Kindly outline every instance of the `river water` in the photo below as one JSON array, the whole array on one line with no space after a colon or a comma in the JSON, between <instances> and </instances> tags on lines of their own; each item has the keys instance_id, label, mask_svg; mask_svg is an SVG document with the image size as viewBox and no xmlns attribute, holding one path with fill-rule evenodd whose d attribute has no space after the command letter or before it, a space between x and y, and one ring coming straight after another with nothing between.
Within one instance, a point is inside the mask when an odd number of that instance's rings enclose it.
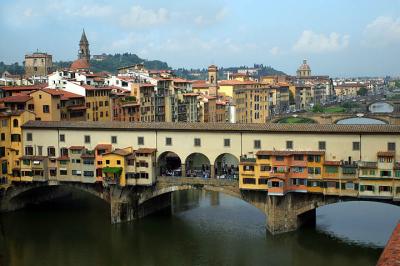
<instances>
[{"instance_id":1,"label":"river water","mask_svg":"<svg viewBox=\"0 0 400 266\"><path fill-rule=\"evenodd\" d=\"M391 233L400 217L400 208L379 203L363 202L342 203L325 206L317 210L317 228L302 229L295 232L273 236L265 231L265 216L254 207L238 199L223 194L194 190L173 193L172 212L155 214L134 222L118 225L110 225L109 207L103 201L86 194L76 193L72 199L66 199L48 204L2 215L0 222L5 243L3 253L8 259L8 264L13 266L80 265L239 265L294 265L299 266L320 265L361 266L374 265Z\"/></svg>"}]
</instances>

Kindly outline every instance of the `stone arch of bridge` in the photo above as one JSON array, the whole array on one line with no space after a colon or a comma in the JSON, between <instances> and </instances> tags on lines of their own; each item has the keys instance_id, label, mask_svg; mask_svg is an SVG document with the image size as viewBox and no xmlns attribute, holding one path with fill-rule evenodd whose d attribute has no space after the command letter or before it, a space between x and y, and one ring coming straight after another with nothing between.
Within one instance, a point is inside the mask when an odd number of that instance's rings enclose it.
<instances>
[{"instance_id":1,"label":"stone arch of bridge","mask_svg":"<svg viewBox=\"0 0 400 266\"><path fill-rule=\"evenodd\" d=\"M158 174L161 176L182 176L182 171L181 167L183 163L181 158L179 155L172 151L165 151L158 156L157 160Z\"/></svg>"},{"instance_id":2,"label":"stone arch of bridge","mask_svg":"<svg viewBox=\"0 0 400 266\"><path fill-rule=\"evenodd\" d=\"M239 173L238 169L239 163L239 158L238 158L234 155L230 153L223 153L219 155L218 155L215 160L214 162L215 174L217 177L222 177L232 179L237 179Z\"/></svg>"},{"instance_id":3,"label":"stone arch of bridge","mask_svg":"<svg viewBox=\"0 0 400 266\"><path fill-rule=\"evenodd\" d=\"M98 198L110 204L110 194L104 189L102 184L96 183L97 184L73 183L62 183L50 185L46 181L42 183L37 183L19 184L11 187L3 191L1 195L2 199L0 202L0 211L10 211L19 209L24 207L30 203L37 203L45 201L56 197L65 194L65 189L81 191L93 195ZM31 193L35 193L36 192L35 196L31 195ZM44 193L37 193L42 192Z\"/></svg>"},{"instance_id":4,"label":"stone arch of bridge","mask_svg":"<svg viewBox=\"0 0 400 266\"><path fill-rule=\"evenodd\" d=\"M366 115L361 117L355 116L349 116L337 118L337 119L333 121L333 124L336 124L340 121L349 119L354 118L366 118L380 121L386 124L390 124L391 123L387 120L383 118L372 115Z\"/></svg>"},{"instance_id":5,"label":"stone arch of bridge","mask_svg":"<svg viewBox=\"0 0 400 266\"><path fill-rule=\"evenodd\" d=\"M378 103L385 103L392 106L393 108L395 107L393 103L393 102L388 101L384 100L383 101L381 100L375 100L377 101L373 101L369 103L368 102L367 109L369 111L371 105Z\"/></svg>"},{"instance_id":6,"label":"stone arch of bridge","mask_svg":"<svg viewBox=\"0 0 400 266\"><path fill-rule=\"evenodd\" d=\"M209 178L211 174L212 169L211 168L213 167L210 160L205 154L197 152L195 152L190 154L186 157L184 165L185 165L185 172L184 176L201 177Z\"/></svg>"}]
</instances>

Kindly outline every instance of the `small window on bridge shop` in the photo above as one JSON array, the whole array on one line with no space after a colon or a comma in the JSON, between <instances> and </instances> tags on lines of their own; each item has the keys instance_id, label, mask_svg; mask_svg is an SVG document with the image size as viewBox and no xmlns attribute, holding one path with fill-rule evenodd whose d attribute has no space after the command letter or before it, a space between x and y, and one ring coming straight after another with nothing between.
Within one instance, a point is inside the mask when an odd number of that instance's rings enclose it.
<instances>
[{"instance_id":1,"label":"small window on bridge shop","mask_svg":"<svg viewBox=\"0 0 400 266\"><path fill-rule=\"evenodd\" d=\"M55 155L55 148L53 147L48 147L47 149L47 153L49 157L54 157Z\"/></svg>"},{"instance_id":2,"label":"small window on bridge shop","mask_svg":"<svg viewBox=\"0 0 400 266\"><path fill-rule=\"evenodd\" d=\"M84 171L83 174L84 177L94 177L94 171Z\"/></svg>"},{"instance_id":3,"label":"small window on bridge shop","mask_svg":"<svg viewBox=\"0 0 400 266\"><path fill-rule=\"evenodd\" d=\"M293 141L286 141L286 149L293 149Z\"/></svg>"},{"instance_id":4,"label":"small window on bridge shop","mask_svg":"<svg viewBox=\"0 0 400 266\"><path fill-rule=\"evenodd\" d=\"M396 178L400 178L400 170L396 170L395 169L394 174Z\"/></svg>"},{"instance_id":5,"label":"small window on bridge shop","mask_svg":"<svg viewBox=\"0 0 400 266\"><path fill-rule=\"evenodd\" d=\"M295 154L294 156L294 160L297 161L303 161L304 159L304 155L299 154Z\"/></svg>"},{"instance_id":6,"label":"small window on bridge shop","mask_svg":"<svg viewBox=\"0 0 400 266\"><path fill-rule=\"evenodd\" d=\"M372 185L360 185L360 190L361 192L366 191L373 192L375 191L375 187Z\"/></svg>"},{"instance_id":7,"label":"small window on bridge shop","mask_svg":"<svg viewBox=\"0 0 400 266\"><path fill-rule=\"evenodd\" d=\"M165 145L168 146L172 146L172 138L170 137L166 137L165 141Z\"/></svg>"},{"instance_id":8,"label":"small window on bridge shop","mask_svg":"<svg viewBox=\"0 0 400 266\"><path fill-rule=\"evenodd\" d=\"M279 181L269 181L268 183L269 187L283 187L283 182Z\"/></svg>"},{"instance_id":9,"label":"small window on bridge shop","mask_svg":"<svg viewBox=\"0 0 400 266\"><path fill-rule=\"evenodd\" d=\"M380 171L380 176L383 177L391 177L392 175L391 171L383 170L384 171Z\"/></svg>"},{"instance_id":10,"label":"small window on bridge shop","mask_svg":"<svg viewBox=\"0 0 400 266\"><path fill-rule=\"evenodd\" d=\"M243 165L243 171L254 171L254 166L252 165Z\"/></svg>"},{"instance_id":11,"label":"small window on bridge shop","mask_svg":"<svg viewBox=\"0 0 400 266\"><path fill-rule=\"evenodd\" d=\"M254 149L261 149L261 140L254 140Z\"/></svg>"},{"instance_id":12,"label":"small window on bridge shop","mask_svg":"<svg viewBox=\"0 0 400 266\"><path fill-rule=\"evenodd\" d=\"M91 140L91 139L90 135L85 135L84 138L84 143L89 144L90 144Z\"/></svg>"},{"instance_id":13,"label":"small window on bridge shop","mask_svg":"<svg viewBox=\"0 0 400 266\"><path fill-rule=\"evenodd\" d=\"M261 185L267 185L268 183L268 179L264 178L259 178L258 180L258 184Z\"/></svg>"},{"instance_id":14,"label":"small window on bridge shop","mask_svg":"<svg viewBox=\"0 0 400 266\"><path fill-rule=\"evenodd\" d=\"M291 170L292 173L303 173L304 171L304 167L292 167Z\"/></svg>"},{"instance_id":15,"label":"small window on bridge shop","mask_svg":"<svg viewBox=\"0 0 400 266\"><path fill-rule=\"evenodd\" d=\"M111 143L113 144L117 144L117 136L111 136Z\"/></svg>"},{"instance_id":16,"label":"small window on bridge shop","mask_svg":"<svg viewBox=\"0 0 400 266\"><path fill-rule=\"evenodd\" d=\"M331 174L338 173L338 167L336 166L325 166L325 172Z\"/></svg>"},{"instance_id":17,"label":"small window on bridge shop","mask_svg":"<svg viewBox=\"0 0 400 266\"><path fill-rule=\"evenodd\" d=\"M390 186L379 186L379 192L392 192L392 187Z\"/></svg>"},{"instance_id":18,"label":"small window on bridge shop","mask_svg":"<svg viewBox=\"0 0 400 266\"><path fill-rule=\"evenodd\" d=\"M65 142L65 134L60 134L59 136L60 142Z\"/></svg>"},{"instance_id":19,"label":"small window on bridge shop","mask_svg":"<svg viewBox=\"0 0 400 266\"><path fill-rule=\"evenodd\" d=\"M270 155L258 155L258 157L257 155L258 159L263 160L270 160Z\"/></svg>"},{"instance_id":20,"label":"small window on bridge shop","mask_svg":"<svg viewBox=\"0 0 400 266\"><path fill-rule=\"evenodd\" d=\"M27 133L26 136L26 140L28 141L32 141L33 137L32 138L32 133ZM2 139L3 141L3 136Z\"/></svg>"},{"instance_id":21,"label":"small window on bridge shop","mask_svg":"<svg viewBox=\"0 0 400 266\"><path fill-rule=\"evenodd\" d=\"M5 133L1 133L0 139L1 141L5 141L6 138Z\"/></svg>"},{"instance_id":22,"label":"small window on bridge shop","mask_svg":"<svg viewBox=\"0 0 400 266\"><path fill-rule=\"evenodd\" d=\"M110 164L110 160L106 160L106 165Z\"/></svg>"},{"instance_id":23,"label":"small window on bridge shop","mask_svg":"<svg viewBox=\"0 0 400 266\"><path fill-rule=\"evenodd\" d=\"M25 155L33 155L33 147L31 146L26 146L25 149Z\"/></svg>"},{"instance_id":24,"label":"small window on bridge shop","mask_svg":"<svg viewBox=\"0 0 400 266\"><path fill-rule=\"evenodd\" d=\"M360 142L353 142L353 145L352 146L354 151L359 151L360 149Z\"/></svg>"},{"instance_id":25,"label":"small window on bridge shop","mask_svg":"<svg viewBox=\"0 0 400 266\"><path fill-rule=\"evenodd\" d=\"M256 184L256 179L254 178L243 178L243 184Z\"/></svg>"},{"instance_id":26,"label":"small window on bridge shop","mask_svg":"<svg viewBox=\"0 0 400 266\"><path fill-rule=\"evenodd\" d=\"M137 140L139 146L140 145L144 145L144 137L140 136L139 136Z\"/></svg>"},{"instance_id":27,"label":"small window on bridge shop","mask_svg":"<svg viewBox=\"0 0 400 266\"><path fill-rule=\"evenodd\" d=\"M23 160L23 165L30 165L30 160L26 159Z\"/></svg>"},{"instance_id":28,"label":"small window on bridge shop","mask_svg":"<svg viewBox=\"0 0 400 266\"><path fill-rule=\"evenodd\" d=\"M344 189L347 190L354 190L355 188L355 184L351 182L347 182L346 184L345 182L345 185Z\"/></svg>"},{"instance_id":29,"label":"small window on bridge shop","mask_svg":"<svg viewBox=\"0 0 400 266\"><path fill-rule=\"evenodd\" d=\"M60 175L68 175L68 173L67 169L60 169Z\"/></svg>"},{"instance_id":30,"label":"small window on bridge shop","mask_svg":"<svg viewBox=\"0 0 400 266\"><path fill-rule=\"evenodd\" d=\"M275 156L275 160L278 161L284 161L284 156Z\"/></svg>"},{"instance_id":31,"label":"small window on bridge shop","mask_svg":"<svg viewBox=\"0 0 400 266\"><path fill-rule=\"evenodd\" d=\"M149 178L149 174L147 173L141 172L140 174L140 178L144 179L148 179Z\"/></svg>"},{"instance_id":32,"label":"small window on bridge shop","mask_svg":"<svg viewBox=\"0 0 400 266\"><path fill-rule=\"evenodd\" d=\"M308 174L314 174L315 173L315 169L312 167L308 167Z\"/></svg>"},{"instance_id":33,"label":"small window on bridge shop","mask_svg":"<svg viewBox=\"0 0 400 266\"><path fill-rule=\"evenodd\" d=\"M400 194L400 187L396 187L396 194Z\"/></svg>"},{"instance_id":34,"label":"small window on bridge shop","mask_svg":"<svg viewBox=\"0 0 400 266\"><path fill-rule=\"evenodd\" d=\"M319 150L326 150L326 142L324 141L319 141L318 146L319 146Z\"/></svg>"},{"instance_id":35,"label":"small window on bridge shop","mask_svg":"<svg viewBox=\"0 0 400 266\"><path fill-rule=\"evenodd\" d=\"M260 167L260 171L263 172L267 172L271 171L271 166L269 165L261 165Z\"/></svg>"},{"instance_id":36,"label":"small window on bridge shop","mask_svg":"<svg viewBox=\"0 0 400 266\"><path fill-rule=\"evenodd\" d=\"M116 162L118 166L119 165L121 164L121 160L117 160Z\"/></svg>"},{"instance_id":37,"label":"small window on bridge shop","mask_svg":"<svg viewBox=\"0 0 400 266\"><path fill-rule=\"evenodd\" d=\"M230 147L230 139L224 139L224 147Z\"/></svg>"},{"instance_id":38,"label":"small window on bridge shop","mask_svg":"<svg viewBox=\"0 0 400 266\"><path fill-rule=\"evenodd\" d=\"M198 147L201 146L201 139L199 138L195 138L194 141L194 146Z\"/></svg>"},{"instance_id":39,"label":"small window on bridge shop","mask_svg":"<svg viewBox=\"0 0 400 266\"><path fill-rule=\"evenodd\" d=\"M388 151L395 151L396 149L396 143L394 142L388 142Z\"/></svg>"}]
</instances>

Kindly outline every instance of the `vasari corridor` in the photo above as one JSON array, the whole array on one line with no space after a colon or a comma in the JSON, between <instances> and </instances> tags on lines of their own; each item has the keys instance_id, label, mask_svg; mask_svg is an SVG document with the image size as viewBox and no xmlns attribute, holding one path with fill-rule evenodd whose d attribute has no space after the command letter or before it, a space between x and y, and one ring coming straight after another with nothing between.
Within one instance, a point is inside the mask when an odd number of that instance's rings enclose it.
<instances>
[{"instance_id":1,"label":"vasari corridor","mask_svg":"<svg viewBox=\"0 0 400 266\"><path fill-rule=\"evenodd\" d=\"M400 0L330 0L234 1L219 0L181 1L18 0L0 2L0 266L349 266L400 266L400 62Z\"/></svg>"}]
</instances>

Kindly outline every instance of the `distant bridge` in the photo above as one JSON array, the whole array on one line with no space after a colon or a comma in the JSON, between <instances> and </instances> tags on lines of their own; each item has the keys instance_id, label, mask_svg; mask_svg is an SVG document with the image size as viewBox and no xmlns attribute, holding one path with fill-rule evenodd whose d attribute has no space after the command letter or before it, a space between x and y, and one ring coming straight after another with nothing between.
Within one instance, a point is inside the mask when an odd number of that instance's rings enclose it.
<instances>
[{"instance_id":1,"label":"distant bridge","mask_svg":"<svg viewBox=\"0 0 400 266\"><path fill-rule=\"evenodd\" d=\"M316 215L316 208L329 204L343 201L368 200L400 205L400 202L389 199L351 197L338 195L326 195L314 193L288 193L284 196L270 196L267 191L239 190L238 182L234 180L212 179L180 177L158 177L155 185L148 187L133 187L104 186L100 183L91 184L50 181L46 182L20 183L0 191L0 211L12 211L23 207L28 204L38 203L64 195L65 188L76 189L92 194L110 204L111 216L111 223L117 223L131 221L171 206L171 193L175 191L198 189L223 193L245 201L258 209L267 216L266 227L273 234L288 232L298 229L302 225L315 223Z\"/></svg>"},{"instance_id":2,"label":"distant bridge","mask_svg":"<svg viewBox=\"0 0 400 266\"><path fill-rule=\"evenodd\" d=\"M387 124L400 125L400 114L389 114L383 113L377 114L367 113L363 113L362 116L359 116L355 113L316 113L308 112L306 113L301 113L286 115L275 116L271 122L273 123L277 123L281 120L289 117L304 118L312 120L319 124L336 124L338 121L351 118L356 118L361 117L375 119L383 122Z\"/></svg>"}]
</instances>

